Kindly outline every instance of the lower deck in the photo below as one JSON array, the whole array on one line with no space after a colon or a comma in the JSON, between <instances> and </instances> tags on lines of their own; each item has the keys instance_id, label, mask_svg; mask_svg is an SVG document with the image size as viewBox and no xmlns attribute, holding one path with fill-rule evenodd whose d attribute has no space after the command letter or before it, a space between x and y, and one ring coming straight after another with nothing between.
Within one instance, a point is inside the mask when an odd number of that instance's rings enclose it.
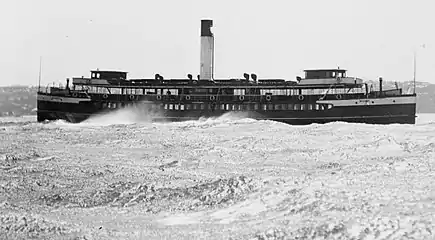
<instances>
[{"instance_id":1,"label":"lower deck","mask_svg":"<svg viewBox=\"0 0 435 240\"><path fill-rule=\"evenodd\" d=\"M384 98L333 100L298 101L297 99L286 103L280 102L168 102L140 101L114 101L94 100L87 98L63 98L46 95L38 95L38 121L62 119L72 122L80 122L94 115L114 111L128 107L139 113L149 117L154 121L175 121L194 120L203 117L215 117L231 112L239 113L243 116L255 119L280 121L292 124L300 124L323 123L338 121L387 124L394 123L400 123L415 124L416 105L414 96L404 96Z\"/></svg>"}]
</instances>

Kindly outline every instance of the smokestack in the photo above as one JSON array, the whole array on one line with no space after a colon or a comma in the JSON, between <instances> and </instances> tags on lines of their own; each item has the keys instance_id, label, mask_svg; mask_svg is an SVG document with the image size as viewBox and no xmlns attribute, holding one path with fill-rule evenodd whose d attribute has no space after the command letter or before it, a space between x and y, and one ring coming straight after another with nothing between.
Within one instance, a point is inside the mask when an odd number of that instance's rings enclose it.
<instances>
[{"instance_id":1,"label":"smokestack","mask_svg":"<svg viewBox=\"0 0 435 240\"><path fill-rule=\"evenodd\" d=\"M379 90L382 95L383 87L382 89L383 81L382 77L380 77L379 80Z\"/></svg>"},{"instance_id":2,"label":"smokestack","mask_svg":"<svg viewBox=\"0 0 435 240\"><path fill-rule=\"evenodd\" d=\"M201 20L201 42L200 65L200 80L213 80L214 62L214 38L213 34L210 29L213 25L213 20Z\"/></svg>"}]
</instances>

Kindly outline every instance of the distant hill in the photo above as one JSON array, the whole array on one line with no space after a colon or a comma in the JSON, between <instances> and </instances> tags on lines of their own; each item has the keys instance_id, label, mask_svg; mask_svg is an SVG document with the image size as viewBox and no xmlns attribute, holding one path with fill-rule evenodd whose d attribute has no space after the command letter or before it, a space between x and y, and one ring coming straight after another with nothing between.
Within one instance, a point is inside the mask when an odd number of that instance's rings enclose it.
<instances>
[{"instance_id":1,"label":"distant hill","mask_svg":"<svg viewBox=\"0 0 435 240\"><path fill-rule=\"evenodd\" d=\"M0 116L11 116L36 115L36 97L37 87L31 86L11 86L9 87L0 87ZM435 84L425 83L427 82L416 82L417 98L417 113L435 113ZM411 82L401 82L397 84L405 92L412 91L413 83ZM395 88L395 83L386 81L383 87L385 89L390 89ZM378 89L378 81L373 81L372 83L375 89Z\"/></svg>"},{"instance_id":2,"label":"distant hill","mask_svg":"<svg viewBox=\"0 0 435 240\"><path fill-rule=\"evenodd\" d=\"M35 115L36 113L36 99L37 87L23 86L11 86L9 87L0 87L0 116L12 116Z\"/></svg>"}]
</instances>

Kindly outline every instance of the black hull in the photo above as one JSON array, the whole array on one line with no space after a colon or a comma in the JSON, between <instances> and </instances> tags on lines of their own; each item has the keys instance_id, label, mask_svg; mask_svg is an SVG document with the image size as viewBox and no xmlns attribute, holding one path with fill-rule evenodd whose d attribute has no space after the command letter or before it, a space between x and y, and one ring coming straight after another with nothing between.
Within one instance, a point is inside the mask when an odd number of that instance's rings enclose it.
<instances>
[{"instance_id":1,"label":"black hull","mask_svg":"<svg viewBox=\"0 0 435 240\"><path fill-rule=\"evenodd\" d=\"M206 109L204 110L167 110L163 109L148 111L140 107L135 108L139 113L146 117L148 115L149 119L154 122L165 121L178 121L197 120L201 118L218 117L228 113L234 113L244 117L260 120L271 120L285 123L293 125L307 125L315 123L321 124L340 121L354 123L381 124L415 124L416 112L416 103L411 104L371 105L347 106L338 106L330 109L318 111L314 110L288 110L246 111L227 111ZM102 104L96 101L92 101L77 103L65 103L42 101L38 101L38 109L37 118L38 122L57 120L61 119L73 123L79 123L85 121L90 117L121 109L107 109L103 111L98 107Z\"/></svg>"},{"instance_id":2,"label":"black hull","mask_svg":"<svg viewBox=\"0 0 435 240\"><path fill-rule=\"evenodd\" d=\"M258 115L254 113L241 112L241 115L258 120L270 120L284 123L292 125L299 125L322 124L334 122L362 123L369 124L415 124L415 116L402 115L398 116L367 116L345 117L330 117L308 118L276 118L264 116L260 117L250 117L253 116ZM37 122L41 122L59 120L64 120L71 123L79 123L87 120L92 116L96 116L96 114L88 114L65 112L47 112L38 112ZM181 121L198 120L202 118L217 117L224 115L226 112L219 115L205 115L197 117L156 117L151 120L151 122L174 122Z\"/></svg>"}]
</instances>

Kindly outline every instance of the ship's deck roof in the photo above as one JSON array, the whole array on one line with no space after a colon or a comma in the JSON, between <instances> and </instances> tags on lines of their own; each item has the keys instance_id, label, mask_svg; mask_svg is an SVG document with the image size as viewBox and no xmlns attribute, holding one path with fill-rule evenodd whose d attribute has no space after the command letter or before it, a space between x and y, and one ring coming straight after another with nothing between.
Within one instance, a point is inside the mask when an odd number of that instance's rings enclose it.
<instances>
[{"instance_id":1,"label":"ship's deck roof","mask_svg":"<svg viewBox=\"0 0 435 240\"><path fill-rule=\"evenodd\" d=\"M126 82L122 84L94 84L76 83L73 85L80 85L96 87L101 87L105 88L109 87L114 88L148 88L152 89L167 88L195 88L199 89L218 88L232 88L236 89L241 88L248 88L271 89L319 89L330 88L332 84L307 84L301 85L288 82L278 83L262 83L254 84L243 82L230 84L226 83L204 84L200 84L180 83L176 84L167 82L157 83L132 83ZM334 88L357 88L362 87L363 84L334 84Z\"/></svg>"},{"instance_id":2,"label":"ship's deck roof","mask_svg":"<svg viewBox=\"0 0 435 240\"><path fill-rule=\"evenodd\" d=\"M348 70L342 69L308 69L304 70L304 72L345 72Z\"/></svg>"},{"instance_id":3,"label":"ship's deck roof","mask_svg":"<svg viewBox=\"0 0 435 240\"><path fill-rule=\"evenodd\" d=\"M98 70L91 70L91 73L128 73L127 71L111 70L100 70L96 69Z\"/></svg>"}]
</instances>

